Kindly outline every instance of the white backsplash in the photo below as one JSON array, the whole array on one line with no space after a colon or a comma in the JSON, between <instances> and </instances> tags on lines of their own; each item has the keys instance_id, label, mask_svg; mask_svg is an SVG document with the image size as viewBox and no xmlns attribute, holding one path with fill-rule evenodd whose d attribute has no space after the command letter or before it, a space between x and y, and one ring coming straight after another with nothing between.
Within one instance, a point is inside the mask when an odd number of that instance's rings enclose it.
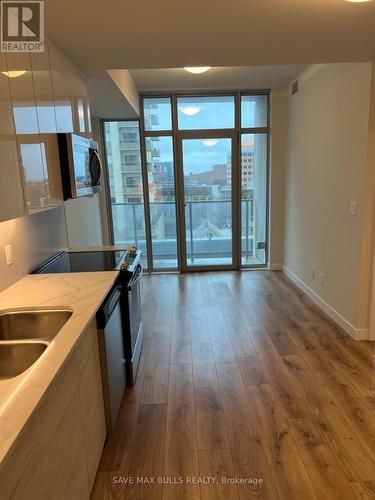
<instances>
[{"instance_id":1,"label":"white backsplash","mask_svg":"<svg viewBox=\"0 0 375 500\"><path fill-rule=\"evenodd\" d=\"M49 257L68 247L64 208L65 207L61 206L50 210L0 223L0 291L10 286L23 277L42 262ZM8 267L6 263L4 245L11 244L13 248L13 253L14 263Z\"/></svg>"}]
</instances>

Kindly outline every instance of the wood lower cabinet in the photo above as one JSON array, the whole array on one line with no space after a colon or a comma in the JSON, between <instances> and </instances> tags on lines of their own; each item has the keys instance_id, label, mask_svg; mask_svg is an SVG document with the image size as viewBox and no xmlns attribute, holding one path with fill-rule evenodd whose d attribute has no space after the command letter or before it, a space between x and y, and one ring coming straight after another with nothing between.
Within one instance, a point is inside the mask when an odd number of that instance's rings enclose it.
<instances>
[{"instance_id":1,"label":"wood lower cabinet","mask_svg":"<svg viewBox=\"0 0 375 500\"><path fill-rule=\"evenodd\" d=\"M0 494L0 498L38 500L42 499L65 500L84 500L89 498L106 436L104 409L102 391L99 353L96 326L94 321L84 332L62 370L49 388L38 409L30 422L31 427L28 431L34 433L38 431L35 427L39 427L39 440L20 478L14 480L17 485L11 494L4 497ZM11 460L16 463L22 453L22 444L20 441L18 453L12 453ZM6 480L0 471L0 482ZM11 469L11 463L6 469Z\"/></svg>"},{"instance_id":2,"label":"wood lower cabinet","mask_svg":"<svg viewBox=\"0 0 375 500\"><path fill-rule=\"evenodd\" d=\"M106 435L106 430L101 373L100 362L96 322L92 322L85 336L81 339L81 343L78 347L78 353L84 353L84 356L79 355L78 372L80 399L83 417L83 433L85 444L87 466L89 485L90 491L93 486Z\"/></svg>"}]
</instances>

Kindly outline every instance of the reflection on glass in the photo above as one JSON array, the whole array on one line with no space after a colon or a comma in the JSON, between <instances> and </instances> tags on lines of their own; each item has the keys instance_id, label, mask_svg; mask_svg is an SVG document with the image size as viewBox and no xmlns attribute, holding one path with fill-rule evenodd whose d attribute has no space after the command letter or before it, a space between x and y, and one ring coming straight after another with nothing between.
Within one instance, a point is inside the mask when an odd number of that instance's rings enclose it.
<instances>
[{"instance_id":1,"label":"reflection on glass","mask_svg":"<svg viewBox=\"0 0 375 500\"><path fill-rule=\"evenodd\" d=\"M26 71L22 76L15 78L10 78L9 81L14 122L20 161L22 164L24 187L25 203L30 213L49 206L49 199L48 176L46 169L45 158L42 153L41 139L39 133L39 124L37 106L35 96L36 90L31 69L31 61L30 54L24 53L22 54L11 54L7 55L8 65L8 70L16 70L21 69Z\"/></svg>"},{"instance_id":2,"label":"reflection on glass","mask_svg":"<svg viewBox=\"0 0 375 500\"><path fill-rule=\"evenodd\" d=\"M147 168L148 178L152 239L153 259L153 264L154 268L177 268L177 244L176 221L175 196L174 165L172 137L146 137L146 144Z\"/></svg>"},{"instance_id":3,"label":"reflection on glass","mask_svg":"<svg viewBox=\"0 0 375 500\"><path fill-rule=\"evenodd\" d=\"M258 265L266 265L266 240L267 188L267 134L243 134L241 138L241 237L241 257L243 266Z\"/></svg>"},{"instance_id":4,"label":"reflection on glass","mask_svg":"<svg viewBox=\"0 0 375 500\"><path fill-rule=\"evenodd\" d=\"M35 102L26 103L24 102L18 102L13 105L13 112L15 124L16 134L39 134L38 120Z\"/></svg>"},{"instance_id":5,"label":"reflection on glass","mask_svg":"<svg viewBox=\"0 0 375 500\"><path fill-rule=\"evenodd\" d=\"M54 103L46 101L47 102L37 101L37 113L39 128L40 133L56 133L56 129L55 110Z\"/></svg>"},{"instance_id":6,"label":"reflection on glass","mask_svg":"<svg viewBox=\"0 0 375 500\"><path fill-rule=\"evenodd\" d=\"M182 141L183 159L185 218L187 255L187 266L196 266L232 264L232 189L231 185L232 175L232 150L231 139L227 138L211 139L212 140L188 139Z\"/></svg>"},{"instance_id":7,"label":"reflection on glass","mask_svg":"<svg viewBox=\"0 0 375 500\"><path fill-rule=\"evenodd\" d=\"M57 128L57 132L65 133L69 133L74 131L73 126L73 118L72 105L70 100L55 100L55 109Z\"/></svg>"},{"instance_id":8,"label":"reflection on glass","mask_svg":"<svg viewBox=\"0 0 375 500\"><path fill-rule=\"evenodd\" d=\"M241 128L267 127L267 95L250 95L248 96L241 96Z\"/></svg>"},{"instance_id":9,"label":"reflection on glass","mask_svg":"<svg viewBox=\"0 0 375 500\"><path fill-rule=\"evenodd\" d=\"M216 129L234 128L235 124L235 105L234 96L203 96L201 97L181 97L177 99L178 121L178 129L183 130Z\"/></svg>"},{"instance_id":10,"label":"reflection on glass","mask_svg":"<svg viewBox=\"0 0 375 500\"><path fill-rule=\"evenodd\" d=\"M79 127L80 132L85 132L85 123L84 108L84 104L82 99L78 99L77 102L77 111L78 115Z\"/></svg>"},{"instance_id":11,"label":"reflection on glass","mask_svg":"<svg viewBox=\"0 0 375 500\"><path fill-rule=\"evenodd\" d=\"M142 257L143 263L147 263L146 233L145 226L143 190L140 146L139 121L126 121L120 122L112 121L104 123L104 135L106 151L106 161L110 192L114 240L114 244L124 244L135 245L142 250Z\"/></svg>"},{"instance_id":12,"label":"reflection on glass","mask_svg":"<svg viewBox=\"0 0 375 500\"><path fill-rule=\"evenodd\" d=\"M143 100L144 116L144 126L146 131L151 131L172 130L171 98L146 98Z\"/></svg>"},{"instance_id":13,"label":"reflection on glass","mask_svg":"<svg viewBox=\"0 0 375 500\"><path fill-rule=\"evenodd\" d=\"M2 179L0 185L0 221L12 219L24 215L24 200L19 165L18 155L10 95L8 77L1 73L8 70L5 61L5 54L0 52L0 155L2 166Z\"/></svg>"},{"instance_id":14,"label":"reflection on glass","mask_svg":"<svg viewBox=\"0 0 375 500\"><path fill-rule=\"evenodd\" d=\"M87 111L88 127L88 132L92 132L91 116L91 112L89 103L87 100L86 107Z\"/></svg>"},{"instance_id":15,"label":"reflection on glass","mask_svg":"<svg viewBox=\"0 0 375 500\"><path fill-rule=\"evenodd\" d=\"M29 209L34 209L48 206L44 168L43 169L42 146L40 143L20 143L20 154L24 173L25 185L25 197L27 201L27 205Z\"/></svg>"}]
</instances>

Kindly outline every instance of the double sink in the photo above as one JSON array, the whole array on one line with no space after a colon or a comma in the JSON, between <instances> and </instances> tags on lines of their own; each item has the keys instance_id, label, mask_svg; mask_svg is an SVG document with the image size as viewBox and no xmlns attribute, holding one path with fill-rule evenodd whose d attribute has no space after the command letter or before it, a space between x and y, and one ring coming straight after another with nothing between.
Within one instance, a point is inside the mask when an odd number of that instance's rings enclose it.
<instances>
[{"instance_id":1,"label":"double sink","mask_svg":"<svg viewBox=\"0 0 375 500\"><path fill-rule=\"evenodd\" d=\"M44 352L52 340L59 332L72 315L72 311L63 309L47 309L39 310L19 310L0 312L0 380L10 379L21 374L34 364Z\"/></svg>"}]
</instances>

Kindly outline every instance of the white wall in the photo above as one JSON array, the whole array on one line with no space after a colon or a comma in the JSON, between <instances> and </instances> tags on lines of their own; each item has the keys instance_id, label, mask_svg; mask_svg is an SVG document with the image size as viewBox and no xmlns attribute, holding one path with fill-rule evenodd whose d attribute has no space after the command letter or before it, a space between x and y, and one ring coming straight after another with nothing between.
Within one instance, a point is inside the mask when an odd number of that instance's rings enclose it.
<instances>
[{"instance_id":1,"label":"white wall","mask_svg":"<svg viewBox=\"0 0 375 500\"><path fill-rule=\"evenodd\" d=\"M135 85L132 77L129 71L120 69L122 70L108 70L106 71L128 102L135 112L138 117L140 110L139 107L139 93Z\"/></svg>"},{"instance_id":2,"label":"white wall","mask_svg":"<svg viewBox=\"0 0 375 500\"><path fill-rule=\"evenodd\" d=\"M371 302L370 303L370 324L369 339L371 340L375 340L375 252L374 254L373 268L372 279Z\"/></svg>"},{"instance_id":3,"label":"white wall","mask_svg":"<svg viewBox=\"0 0 375 500\"><path fill-rule=\"evenodd\" d=\"M282 269L284 258L284 224L285 202L286 133L288 94L288 87L284 87L272 88L270 102L271 121L270 140L270 165L269 224L269 266L271 270L278 270Z\"/></svg>"},{"instance_id":4,"label":"white wall","mask_svg":"<svg viewBox=\"0 0 375 500\"><path fill-rule=\"evenodd\" d=\"M67 248L67 238L65 221L64 206L29 216L22 217L4 222L0 223L0 249L2 250L0 254L0 291L10 286L23 277L49 257ZM3 249L6 244L12 244L13 250L14 264L7 266Z\"/></svg>"},{"instance_id":5,"label":"white wall","mask_svg":"<svg viewBox=\"0 0 375 500\"><path fill-rule=\"evenodd\" d=\"M285 259L286 269L317 301L333 317L350 333L358 338L367 336L370 258L369 248L364 249L362 242L369 246L369 235L372 231L372 220L369 213L369 199L374 197L374 186L368 186L369 167L367 160L368 149L369 110L372 67L371 63L335 64L310 66L299 78L299 93L289 97L286 186L285 239ZM350 200L357 201L357 216L349 215ZM367 280L362 278L367 270ZM324 273L324 284L320 275ZM314 267L315 278L311 275Z\"/></svg>"},{"instance_id":6,"label":"white wall","mask_svg":"<svg viewBox=\"0 0 375 500\"><path fill-rule=\"evenodd\" d=\"M368 174L368 179L367 183L370 189L375 185L375 62L373 63L372 80L372 87L370 109L369 131L368 152L367 156ZM370 325L370 332L369 337L371 340L375 340L375 234L372 234L372 240L369 249L371 253L373 261L372 267L372 284L370 290L370 309L369 313L370 317L369 321ZM373 196L368 210L370 221L369 223L372 228L375 218L375 197Z\"/></svg>"}]
</instances>

